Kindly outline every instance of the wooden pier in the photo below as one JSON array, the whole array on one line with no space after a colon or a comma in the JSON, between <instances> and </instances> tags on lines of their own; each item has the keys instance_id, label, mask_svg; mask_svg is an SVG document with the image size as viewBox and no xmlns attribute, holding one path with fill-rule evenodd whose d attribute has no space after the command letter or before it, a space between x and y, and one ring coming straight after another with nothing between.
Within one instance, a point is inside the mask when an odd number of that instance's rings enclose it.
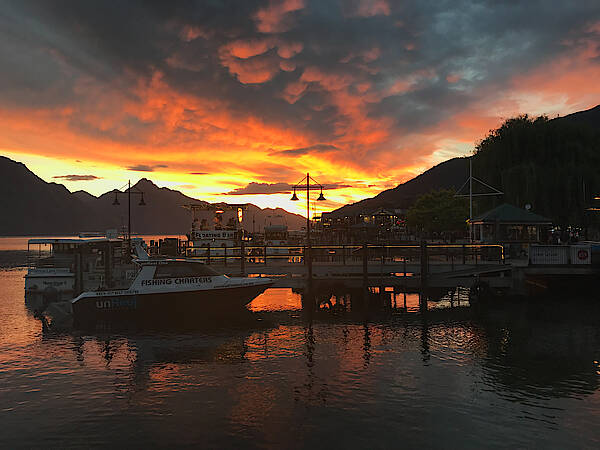
<instances>
[{"instance_id":1,"label":"wooden pier","mask_svg":"<svg viewBox=\"0 0 600 450\"><path fill-rule=\"evenodd\" d=\"M312 268L312 282L318 285L331 285L336 284L354 288L364 286L373 287L386 286L415 290L424 286L437 287L471 286L477 279L483 277L495 288L506 289L510 287L510 272L513 267L505 262L502 245L449 245L433 244L411 245L364 245L360 246L312 246L311 261L304 258L306 247L246 247L207 249L207 255L196 257L228 275L268 276L276 280L275 287L302 288L307 284L309 269Z\"/></svg>"},{"instance_id":2,"label":"wooden pier","mask_svg":"<svg viewBox=\"0 0 600 450\"><path fill-rule=\"evenodd\" d=\"M483 286L496 293L524 294L530 286L525 281L532 276L578 277L598 274L597 268L589 264L531 265L528 260L506 260L503 245L487 244L428 244L423 242L419 245L324 245L312 246L309 253L303 246L290 247L248 246L206 249L206 255L195 257L231 276L267 276L276 280L275 286L303 290L310 284L314 287L375 288L388 287L400 291L421 291L428 288L447 288ZM310 259L305 258L305 254L311 254Z\"/></svg>"}]
</instances>

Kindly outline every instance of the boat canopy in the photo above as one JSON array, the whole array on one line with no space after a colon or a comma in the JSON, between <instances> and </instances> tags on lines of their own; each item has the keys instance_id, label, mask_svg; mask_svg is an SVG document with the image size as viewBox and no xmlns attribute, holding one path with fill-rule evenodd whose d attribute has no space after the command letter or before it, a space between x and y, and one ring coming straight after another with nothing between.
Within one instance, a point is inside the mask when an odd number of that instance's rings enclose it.
<instances>
[{"instance_id":1,"label":"boat canopy","mask_svg":"<svg viewBox=\"0 0 600 450\"><path fill-rule=\"evenodd\" d=\"M28 240L28 244L84 244L89 243L112 242L121 242L123 239L114 238L99 237L95 238L36 238Z\"/></svg>"}]
</instances>

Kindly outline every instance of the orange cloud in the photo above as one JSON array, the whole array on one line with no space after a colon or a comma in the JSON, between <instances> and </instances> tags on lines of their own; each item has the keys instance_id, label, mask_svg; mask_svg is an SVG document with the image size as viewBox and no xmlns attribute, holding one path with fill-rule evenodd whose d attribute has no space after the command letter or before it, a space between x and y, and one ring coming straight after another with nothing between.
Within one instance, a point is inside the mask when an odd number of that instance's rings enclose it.
<instances>
[{"instance_id":1,"label":"orange cloud","mask_svg":"<svg viewBox=\"0 0 600 450\"><path fill-rule=\"evenodd\" d=\"M259 84L271 80L280 70L287 71L294 71L297 65L289 59L303 50L303 44L298 42L287 42L269 37L244 40L236 40L222 46L219 50L219 57L222 65L242 83L247 84ZM278 47L277 54L284 59L278 60L277 56L264 54L275 47Z\"/></svg>"},{"instance_id":2,"label":"orange cloud","mask_svg":"<svg viewBox=\"0 0 600 450\"><path fill-rule=\"evenodd\" d=\"M292 61L286 60L282 60L279 64L281 70L288 72L294 71L296 68L296 63Z\"/></svg>"},{"instance_id":3,"label":"orange cloud","mask_svg":"<svg viewBox=\"0 0 600 450\"><path fill-rule=\"evenodd\" d=\"M291 58L302 51L304 47L301 42L292 42L286 43L281 41L278 45L278 55L283 58L287 59Z\"/></svg>"},{"instance_id":4,"label":"orange cloud","mask_svg":"<svg viewBox=\"0 0 600 450\"><path fill-rule=\"evenodd\" d=\"M240 82L246 84L258 84L266 82L272 79L280 70L279 62L275 59L267 56L258 56L246 59L240 59L228 53L221 53L221 62L223 66L228 68L229 72L237 77Z\"/></svg>"},{"instance_id":5,"label":"orange cloud","mask_svg":"<svg viewBox=\"0 0 600 450\"><path fill-rule=\"evenodd\" d=\"M293 104L300 98L309 85L301 80L289 83L285 88L283 93L283 97L288 103Z\"/></svg>"},{"instance_id":6,"label":"orange cloud","mask_svg":"<svg viewBox=\"0 0 600 450\"><path fill-rule=\"evenodd\" d=\"M258 39L238 40L231 42L223 47L222 47L221 51L229 54L237 58L244 59L263 54L275 46L275 41L271 38L266 38L262 39Z\"/></svg>"}]
</instances>

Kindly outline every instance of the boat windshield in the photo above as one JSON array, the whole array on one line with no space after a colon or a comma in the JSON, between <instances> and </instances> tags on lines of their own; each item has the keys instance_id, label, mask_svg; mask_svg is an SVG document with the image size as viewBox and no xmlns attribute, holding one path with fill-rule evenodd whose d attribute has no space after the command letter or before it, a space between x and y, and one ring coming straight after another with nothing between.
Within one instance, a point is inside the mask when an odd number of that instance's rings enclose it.
<instances>
[{"instance_id":1,"label":"boat windshield","mask_svg":"<svg viewBox=\"0 0 600 450\"><path fill-rule=\"evenodd\" d=\"M195 263L185 263L171 263L157 266L154 276L154 278L178 278L187 277L210 276L218 276L220 274L210 267L203 264Z\"/></svg>"}]
</instances>

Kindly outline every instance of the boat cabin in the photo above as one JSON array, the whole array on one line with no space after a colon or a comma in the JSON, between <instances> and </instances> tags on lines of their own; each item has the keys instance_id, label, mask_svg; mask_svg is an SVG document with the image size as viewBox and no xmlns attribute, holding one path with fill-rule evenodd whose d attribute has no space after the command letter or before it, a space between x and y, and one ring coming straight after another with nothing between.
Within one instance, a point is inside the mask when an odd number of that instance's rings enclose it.
<instances>
[{"instance_id":1,"label":"boat cabin","mask_svg":"<svg viewBox=\"0 0 600 450\"><path fill-rule=\"evenodd\" d=\"M26 294L47 293L59 298L69 298L83 291L108 288L123 288L129 285L137 272L137 268L133 263L130 256L130 249L127 240L114 237L95 237L91 238L37 238L28 240L28 272L25 277L25 286Z\"/></svg>"}]
</instances>

